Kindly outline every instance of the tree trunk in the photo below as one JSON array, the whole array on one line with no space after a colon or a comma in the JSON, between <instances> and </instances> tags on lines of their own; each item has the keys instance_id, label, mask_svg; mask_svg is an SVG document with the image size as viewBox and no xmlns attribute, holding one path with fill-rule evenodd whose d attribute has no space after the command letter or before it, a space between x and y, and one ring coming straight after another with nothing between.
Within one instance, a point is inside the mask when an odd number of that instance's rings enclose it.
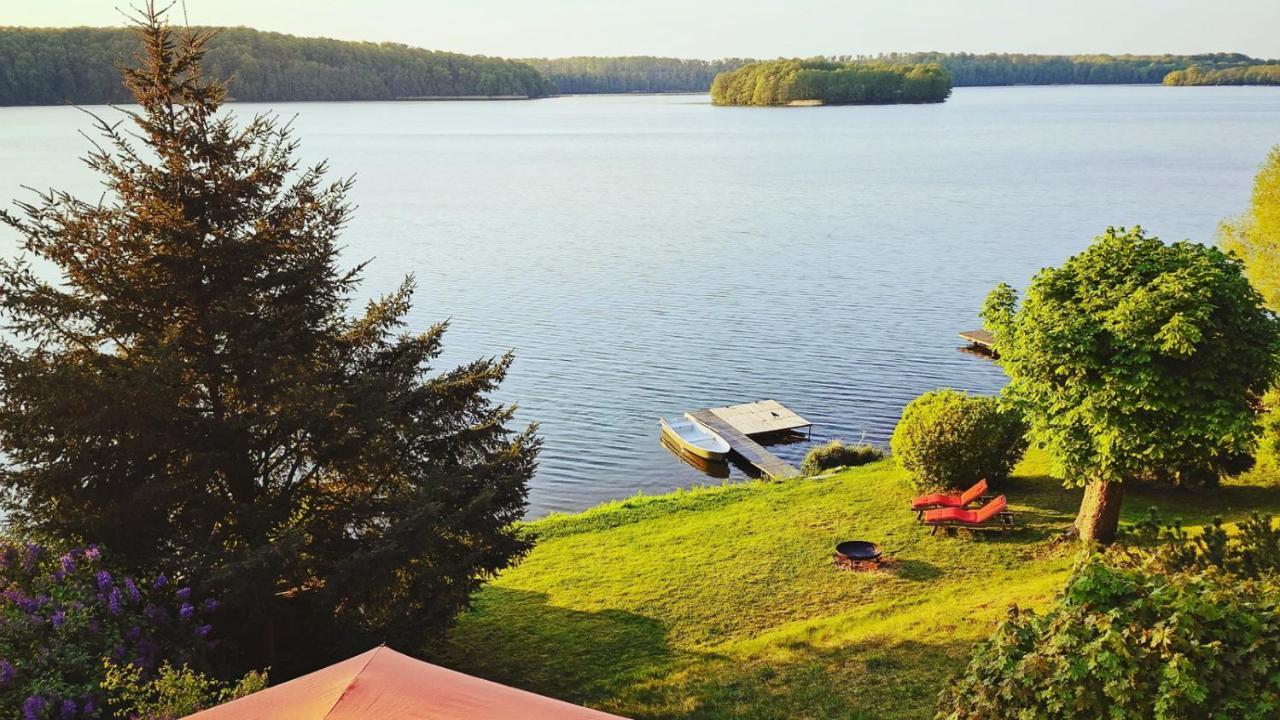
<instances>
[{"instance_id":1,"label":"tree trunk","mask_svg":"<svg viewBox=\"0 0 1280 720\"><path fill-rule=\"evenodd\" d=\"M1086 487L1074 526L1081 540L1106 545L1111 544L1114 540L1119 521L1121 503L1123 496L1123 484L1118 482L1090 482Z\"/></svg>"}]
</instances>

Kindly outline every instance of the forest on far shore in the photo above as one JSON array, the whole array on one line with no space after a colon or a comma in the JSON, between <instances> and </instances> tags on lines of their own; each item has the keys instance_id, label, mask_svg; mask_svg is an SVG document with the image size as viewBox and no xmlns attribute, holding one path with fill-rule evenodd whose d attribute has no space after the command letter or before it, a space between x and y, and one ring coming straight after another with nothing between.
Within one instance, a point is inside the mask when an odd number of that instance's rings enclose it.
<instances>
[{"instance_id":1,"label":"forest on far shore","mask_svg":"<svg viewBox=\"0 0 1280 720\"><path fill-rule=\"evenodd\" d=\"M211 41L204 68L212 77L231 78L229 89L232 99L243 101L387 100L413 97L456 96L514 96L543 97L557 94L556 86L543 74L521 61L425 50L402 45L307 38L237 27L221 29ZM0 27L0 105L102 104L127 102L131 99L115 67L119 63L131 63L138 44L134 31L124 28L73 28L67 29Z\"/></svg>"},{"instance_id":2,"label":"forest on far shore","mask_svg":"<svg viewBox=\"0 0 1280 720\"><path fill-rule=\"evenodd\" d=\"M1280 64L1269 64L1217 69L1208 69L1198 66L1193 66L1185 70L1175 71L1166 76L1162 83L1166 85L1184 85L1188 86L1207 85L1280 85Z\"/></svg>"},{"instance_id":3,"label":"forest on far shore","mask_svg":"<svg viewBox=\"0 0 1280 720\"><path fill-rule=\"evenodd\" d=\"M332 101L474 96L545 97L558 94L708 92L716 75L759 61L739 58L704 60L646 56L507 59L419 49L403 45L307 38L237 27L221 29L210 44L205 70L219 77L230 77L231 99L243 101ZM948 73L954 86L1099 84L1276 84L1280 66L1235 52L1191 55L1069 55L987 54L925 52L815 58L809 61L909 66L935 63ZM127 102L128 95L115 70L115 63L130 62L134 47L131 32L124 28L34 28L0 27L0 105L94 104Z\"/></svg>"}]
</instances>

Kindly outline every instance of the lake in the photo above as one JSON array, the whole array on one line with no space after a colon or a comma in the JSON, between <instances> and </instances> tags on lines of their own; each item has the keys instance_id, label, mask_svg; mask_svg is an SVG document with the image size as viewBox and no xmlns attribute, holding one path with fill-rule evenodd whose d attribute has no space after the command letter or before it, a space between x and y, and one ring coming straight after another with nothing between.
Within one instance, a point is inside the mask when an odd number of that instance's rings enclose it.
<instances>
[{"instance_id":1,"label":"lake","mask_svg":"<svg viewBox=\"0 0 1280 720\"><path fill-rule=\"evenodd\" d=\"M959 88L941 105L807 108L716 108L703 96L584 96L517 102L331 103L232 106L239 114L271 109L295 118L304 161L329 160L334 174L355 174L357 212L345 236L347 262L370 260L362 292L383 294L412 271L420 285L411 319L415 327L450 318L442 366L515 349L518 360L498 397L519 402L521 419L539 422L546 446L530 494L530 517L583 508L611 499L717 481L675 459L658 441L657 416L773 397L816 423L813 443L834 437L886 443L903 405L921 392L942 386L994 393L1004 377L992 362L960 352L956 332L980 325L975 314L988 290L1002 280L1022 288L1036 271L1082 249L1108 225L1141 225L1163 238L1211 241L1218 221L1245 208L1253 175L1269 147L1280 142L1280 88L1117 86ZM76 133L89 119L72 108L0 108L0 198L24 197L20 184L97 194L95 180L77 160L89 144ZM774 447L779 455L798 463L809 444ZM0 230L0 252L13 254L14 235Z\"/></svg>"}]
</instances>

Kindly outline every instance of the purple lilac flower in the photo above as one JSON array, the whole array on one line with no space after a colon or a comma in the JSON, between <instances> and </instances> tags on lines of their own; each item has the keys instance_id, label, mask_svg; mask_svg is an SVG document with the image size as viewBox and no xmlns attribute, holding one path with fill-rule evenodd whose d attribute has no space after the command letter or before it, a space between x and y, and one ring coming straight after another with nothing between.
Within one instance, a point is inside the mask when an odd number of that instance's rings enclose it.
<instances>
[{"instance_id":1,"label":"purple lilac flower","mask_svg":"<svg viewBox=\"0 0 1280 720\"><path fill-rule=\"evenodd\" d=\"M107 597L107 602L108 610L111 615L119 615L121 611L122 599L121 594L118 588L112 587Z\"/></svg>"},{"instance_id":2,"label":"purple lilac flower","mask_svg":"<svg viewBox=\"0 0 1280 720\"><path fill-rule=\"evenodd\" d=\"M216 611L220 604L215 598L208 598L203 602L202 607L205 612L212 612Z\"/></svg>"},{"instance_id":3,"label":"purple lilac flower","mask_svg":"<svg viewBox=\"0 0 1280 720\"><path fill-rule=\"evenodd\" d=\"M100 556L100 551L96 545L91 545L83 550L83 557L88 560L93 561L97 560Z\"/></svg>"},{"instance_id":4,"label":"purple lilac flower","mask_svg":"<svg viewBox=\"0 0 1280 720\"><path fill-rule=\"evenodd\" d=\"M16 605L25 612L29 614L33 613L39 609L42 604L40 599L36 597L29 597L17 592L14 600Z\"/></svg>"},{"instance_id":5,"label":"purple lilac flower","mask_svg":"<svg viewBox=\"0 0 1280 720\"><path fill-rule=\"evenodd\" d=\"M65 622L66 618L66 613L62 610L58 610L50 615L50 622L54 628L61 628Z\"/></svg>"},{"instance_id":6,"label":"purple lilac flower","mask_svg":"<svg viewBox=\"0 0 1280 720\"><path fill-rule=\"evenodd\" d=\"M123 582L127 594L130 600L134 602L140 601L141 597L140 592L132 577L126 577Z\"/></svg>"},{"instance_id":7,"label":"purple lilac flower","mask_svg":"<svg viewBox=\"0 0 1280 720\"><path fill-rule=\"evenodd\" d=\"M40 696L30 696L23 702L23 716L24 720L39 720L40 716L43 712L47 704L45 699Z\"/></svg>"},{"instance_id":8,"label":"purple lilac flower","mask_svg":"<svg viewBox=\"0 0 1280 720\"><path fill-rule=\"evenodd\" d=\"M130 627L125 634L126 639L133 641L141 638L142 634L141 628L135 625Z\"/></svg>"},{"instance_id":9,"label":"purple lilac flower","mask_svg":"<svg viewBox=\"0 0 1280 720\"><path fill-rule=\"evenodd\" d=\"M25 571L29 572L33 569L43 550L40 546L33 543L28 543L25 548L25 553L23 559L23 567Z\"/></svg>"},{"instance_id":10,"label":"purple lilac flower","mask_svg":"<svg viewBox=\"0 0 1280 720\"><path fill-rule=\"evenodd\" d=\"M209 635L212 630L212 626L207 624L196 627L195 633L198 638L205 638Z\"/></svg>"},{"instance_id":11,"label":"purple lilac flower","mask_svg":"<svg viewBox=\"0 0 1280 720\"><path fill-rule=\"evenodd\" d=\"M76 565L74 556L70 553L63 554L59 560L61 569L63 573L70 573L74 572Z\"/></svg>"},{"instance_id":12,"label":"purple lilac flower","mask_svg":"<svg viewBox=\"0 0 1280 720\"><path fill-rule=\"evenodd\" d=\"M75 701L71 699L65 699L61 704L60 717L66 720L72 720L74 719L78 709Z\"/></svg>"},{"instance_id":13,"label":"purple lilac flower","mask_svg":"<svg viewBox=\"0 0 1280 720\"><path fill-rule=\"evenodd\" d=\"M179 610L179 615L182 620L190 620L194 615L195 609L190 603L183 603Z\"/></svg>"},{"instance_id":14,"label":"purple lilac flower","mask_svg":"<svg viewBox=\"0 0 1280 720\"><path fill-rule=\"evenodd\" d=\"M101 570L96 574L97 586L100 592L106 593L112 587L112 576L105 570Z\"/></svg>"},{"instance_id":15,"label":"purple lilac flower","mask_svg":"<svg viewBox=\"0 0 1280 720\"><path fill-rule=\"evenodd\" d=\"M183 587L176 592L176 596L179 601L185 602L189 599L191 592L191 587Z\"/></svg>"},{"instance_id":16,"label":"purple lilac flower","mask_svg":"<svg viewBox=\"0 0 1280 720\"><path fill-rule=\"evenodd\" d=\"M16 670L13 664L6 660L0 660L0 686L8 684L14 677L16 673Z\"/></svg>"},{"instance_id":17,"label":"purple lilac flower","mask_svg":"<svg viewBox=\"0 0 1280 720\"><path fill-rule=\"evenodd\" d=\"M95 714L96 707L92 698L85 698L83 705L83 715L86 717L91 717Z\"/></svg>"}]
</instances>

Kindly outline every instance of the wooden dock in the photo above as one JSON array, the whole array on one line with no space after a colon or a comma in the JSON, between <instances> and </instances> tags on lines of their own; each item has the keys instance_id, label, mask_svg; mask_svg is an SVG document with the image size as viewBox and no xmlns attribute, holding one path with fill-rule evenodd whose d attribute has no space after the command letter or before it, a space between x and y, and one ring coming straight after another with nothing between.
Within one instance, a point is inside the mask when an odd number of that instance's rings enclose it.
<instances>
[{"instance_id":1,"label":"wooden dock","mask_svg":"<svg viewBox=\"0 0 1280 720\"><path fill-rule=\"evenodd\" d=\"M957 333L960 337L969 343L969 349L994 357L996 356L996 352L994 348L995 339L993 334L986 330L979 329Z\"/></svg>"},{"instance_id":2,"label":"wooden dock","mask_svg":"<svg viewBox=\"0 0 1280 720\"><path fill-rule=\"evenodd\" d=\"M799 476L800 471L753 440L750 436L796 430L811 427L811 423L772 399L760 402L694 411L685 414L690 418L704 425L722 437L739 457L759 470L766 477L776 480Z\"/></svg>"}]
</instances>

